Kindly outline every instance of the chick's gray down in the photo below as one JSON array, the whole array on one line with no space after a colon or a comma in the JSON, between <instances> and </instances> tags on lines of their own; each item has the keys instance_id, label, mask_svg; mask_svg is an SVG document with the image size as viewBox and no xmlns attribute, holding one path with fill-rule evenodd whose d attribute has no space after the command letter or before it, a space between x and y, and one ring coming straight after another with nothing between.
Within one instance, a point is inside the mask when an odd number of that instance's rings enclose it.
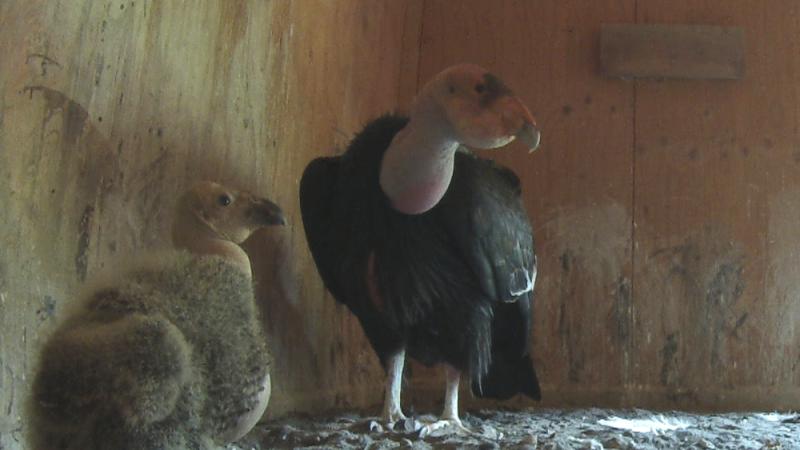
<instances>
[{"instance_id":1,"label":"chick's gray down","mask_svg":"<svg viewBox=\"0 0 800 450\"><path fill-rule=\"evenodd\" d=\"M77 308L46 343L41 353L29 405L31 444L35 450L94 449L142 450L161 449L211 449L237 438L251 427L262 413L269 396L269 372L271 361L256 308L252 282L249 271L225 256L176 249L153 254L89 289Z\"/></svg>"},{"instance_id":2,"label":"chick's gray down","mask_svg":"<svg viewBox=\"0 0 800 450\"><path fill-rule=\"evenodd\" d=\"M143 267L132 271L114 287L101 288L87 299L84 313L66 323L46 345L34 389L41 417L37 427L39 448L101 449L213 448L213 442L230 428L237 415L252 408L270 365L265 338L258 323L250 278L222 258L214 256L197 257L186 252L177 251L167 256L160 267ZM88 428L85 418L89 409L93 410Z\"/></svg>"}]
</instances>

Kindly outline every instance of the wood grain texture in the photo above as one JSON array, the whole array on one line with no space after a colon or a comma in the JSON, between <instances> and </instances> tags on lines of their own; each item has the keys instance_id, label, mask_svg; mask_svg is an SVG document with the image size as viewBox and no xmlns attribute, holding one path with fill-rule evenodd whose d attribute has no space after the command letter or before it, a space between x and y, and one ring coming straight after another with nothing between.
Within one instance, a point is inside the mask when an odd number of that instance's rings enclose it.
<instances>
[{"instance_id":1,"label":"wood grain texture","mask_svg":"<svg viewBox=\"0 0 800 450\"><path fill-rule=\"evenodd\" d=\"M739 79L743 77L745 69L744 52L744 36L743 29L739 27L725 27L702 25L664 25L608 24L602 26L601 37L601 61L604 74L611 77L629 78L665 78L708 79Z\"/></svg>"},{"instance_id":2,"label":"wood grain texture","mask_svg":"<svg viewBox=\"0 0 800 450\"><path fill-rule=\"evenodd\" d=\"M666 408L719 409L794 409L800 399L798 361L800 357L800 338L795 330L800 316L797 231L800 218L800 84L800 4L790 0L764 3L742 1L640 2L637 20L641 23L708 23L743 28L747 36L748 75L738 82L700 81L636 82L635 205L636 210L634 298L638 311L634 332L637 350L634 378Z\"/></svg>"},{"instance_id":3,"label":"wood grain texture","mask_svg":"<svg viewBox=\"0 0 800 450\"><path fill-rule=\"evenodd\" d=\"M210 178L253 190L273 199L288 213L289 226L255 236L246 246L255 259L260 296L277 363L269 415L337 406L363 407L380 401L383 374L354 319L327 297L306 248L297 203L297 183L309 159L336 151L368 118L394 108L415 89L421 2L224 0L196 2L15 0L0 2L0 203L0 394L0 449L20 449L25 426L22 411L36 359L36 352L86 280L138 252L167 244L172 202L184 186L199 178Z\"/></svg>"}]
</instances>

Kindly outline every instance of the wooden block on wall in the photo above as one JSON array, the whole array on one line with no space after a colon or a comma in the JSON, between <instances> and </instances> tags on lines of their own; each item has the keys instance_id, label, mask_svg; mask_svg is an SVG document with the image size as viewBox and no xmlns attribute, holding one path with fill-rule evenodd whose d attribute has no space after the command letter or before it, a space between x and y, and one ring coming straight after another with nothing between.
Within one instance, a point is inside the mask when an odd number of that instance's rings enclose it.
<instances>
[{"instance_id":1,"label":"wooden block on wall","mask_svg":"<svg viewBox=\"0 0 800 450\"><path fill-rule=\"evenodd\" d=\"M634 78L722 79L741 79L744 75L744 33L742 28L698 25L653 25L607 24L602 26L601 37L601 61L604 75L611 77Z\"/></svg>"}]
</instances>

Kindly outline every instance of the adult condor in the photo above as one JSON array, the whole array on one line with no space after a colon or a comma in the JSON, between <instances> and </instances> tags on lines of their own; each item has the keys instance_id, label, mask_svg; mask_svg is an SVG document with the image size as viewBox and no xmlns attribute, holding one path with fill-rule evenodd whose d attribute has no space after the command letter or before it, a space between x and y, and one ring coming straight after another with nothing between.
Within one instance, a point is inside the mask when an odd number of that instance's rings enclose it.
<instances>
[{"instance_id":1,"label":"adult condor","mask_svg":"<svg viewBox=\"0 0 800 450\"><path fill-rule=\"evenodd\" d=\"M462 146L484 149L499 148L519 137L533 151L538 145L540 136L531 113L500 79L479 66L464 64L445 69L425 85L415 100L408 117L388 114L367 124L341 156L317 158L306 167L300 186L300 202L303 222L310 249L326 288L357 317L388 375L382 417L389 429L405 417L401 411L400 394L405 354L426 365L442 364L447 378L442 418L419 429L422 436L445 426L465 430L458 416L458 388L462 372L469 375L474 395L505 400L518 393L540 400L540 389L529 351L532 297L537 268L531 226L520 197L520 183L513 171L472 154Z\"/></svg>"}]
</instances>

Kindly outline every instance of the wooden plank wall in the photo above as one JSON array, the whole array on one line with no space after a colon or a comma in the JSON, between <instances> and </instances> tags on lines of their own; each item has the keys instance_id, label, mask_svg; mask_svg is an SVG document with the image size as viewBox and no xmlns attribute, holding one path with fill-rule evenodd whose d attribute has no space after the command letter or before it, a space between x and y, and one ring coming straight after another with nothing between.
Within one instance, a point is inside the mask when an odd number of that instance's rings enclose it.
<instances>
[{"instance_id":1,"label":"wooden plank wall","mask_svg":"<svg viewBox=\"0 0 800 450\"><path fill-rule=\"evenodd\" d=\"M497 72L531 106L543 130L542 148L530 156L519 147L488 154L520 173L541 257L533 342L547 405L641 406L697 409L788 408L798 402L800 255L796 238L800 209L800 7L794 0L756 1L517 0L301 1L218 0L187 4L141 0L0 1L0 297L0 448L19 449L24 423L20 416L37 350L83 281L135 252L166 244L166 228L175 194L191 180L208 176L266 194L284 206L291 220L286 228L260 234L248 243L277 363L271 415L336 407L364 407L381 402L382 373L356 322L324 292L305 246L296 201L298 179L306 163L315 156L335 153L368 118L408 103L418 83L453 62L473 61ZM746 73L741 81L624 81L600 76L599 31L602 23L673 23L739 26L745 30ZM415 367L409 399L441 397L439 375Z\"/></svg>"},{"instance_id":2,"label":"wooden plank wall","mask_svg":"<svg viewBox=\"0 0 800 450\"><path fill-rule=\"evenodd\" d=\"M800 358L800 333L794 332L800 316L800 243L797 232L800 221L800 3L788 0L771 2L732 1L638 2L637 21L644 23L703 23L744 27L746 52L744 79L735 82L691 81L636 83L635 138L635 239L634 302L636 309L634 338L638 356L633 375L648 402L668 396L666 405L689 408L795 408L800 398L798 362Z\"/></svg>"},{"instance_id":3,"label":"wooden plank wall","mask_svg":"<svg viewBox=\"0 0 800 450\"><path fill-rule=\"evenodd\" d=\"M270 415L338 406L363 407L381 398L382 372L356 323L325 294L305 245L297 203L298 179L312 157L335 152L369 118L392 108L415 91L421 2L224 0L196 2L164 2L144 0L13 0L0 3L0 237L0 449L20 449L24 426L21 407L27 394L37 351L84 280L137 252L167 244L171 206L177 193L192 180L209 177L263 193L285 207L290 223L286 228L257 236L249 242L276 361Z\"/></svg>"},{"instance_id":4,"label":"wooden plank wall","mask_svg":"<svg viewBox=\"0 0 800 450\"><path fill-rule=\"evenodd\" d=\"M475 61L504 77L537 114L543 133L542 148L531 156L518 149L485 154L513 167L523 180L526 203L535 225L542 266L536 292L534 347L547 405L595 405L698 409L795 408L800 398L800 333L794 332L800 315L800 248L796 237L800 212L800 3L790 0L772 2L732 1L482 1L425 1L419 75L422 80L455 61ZM744 28L746 55L743 81L627 81L602 77L599 65L599 31L602 23L663 23L735 26Z\"/></svg>"}]
</instances>

